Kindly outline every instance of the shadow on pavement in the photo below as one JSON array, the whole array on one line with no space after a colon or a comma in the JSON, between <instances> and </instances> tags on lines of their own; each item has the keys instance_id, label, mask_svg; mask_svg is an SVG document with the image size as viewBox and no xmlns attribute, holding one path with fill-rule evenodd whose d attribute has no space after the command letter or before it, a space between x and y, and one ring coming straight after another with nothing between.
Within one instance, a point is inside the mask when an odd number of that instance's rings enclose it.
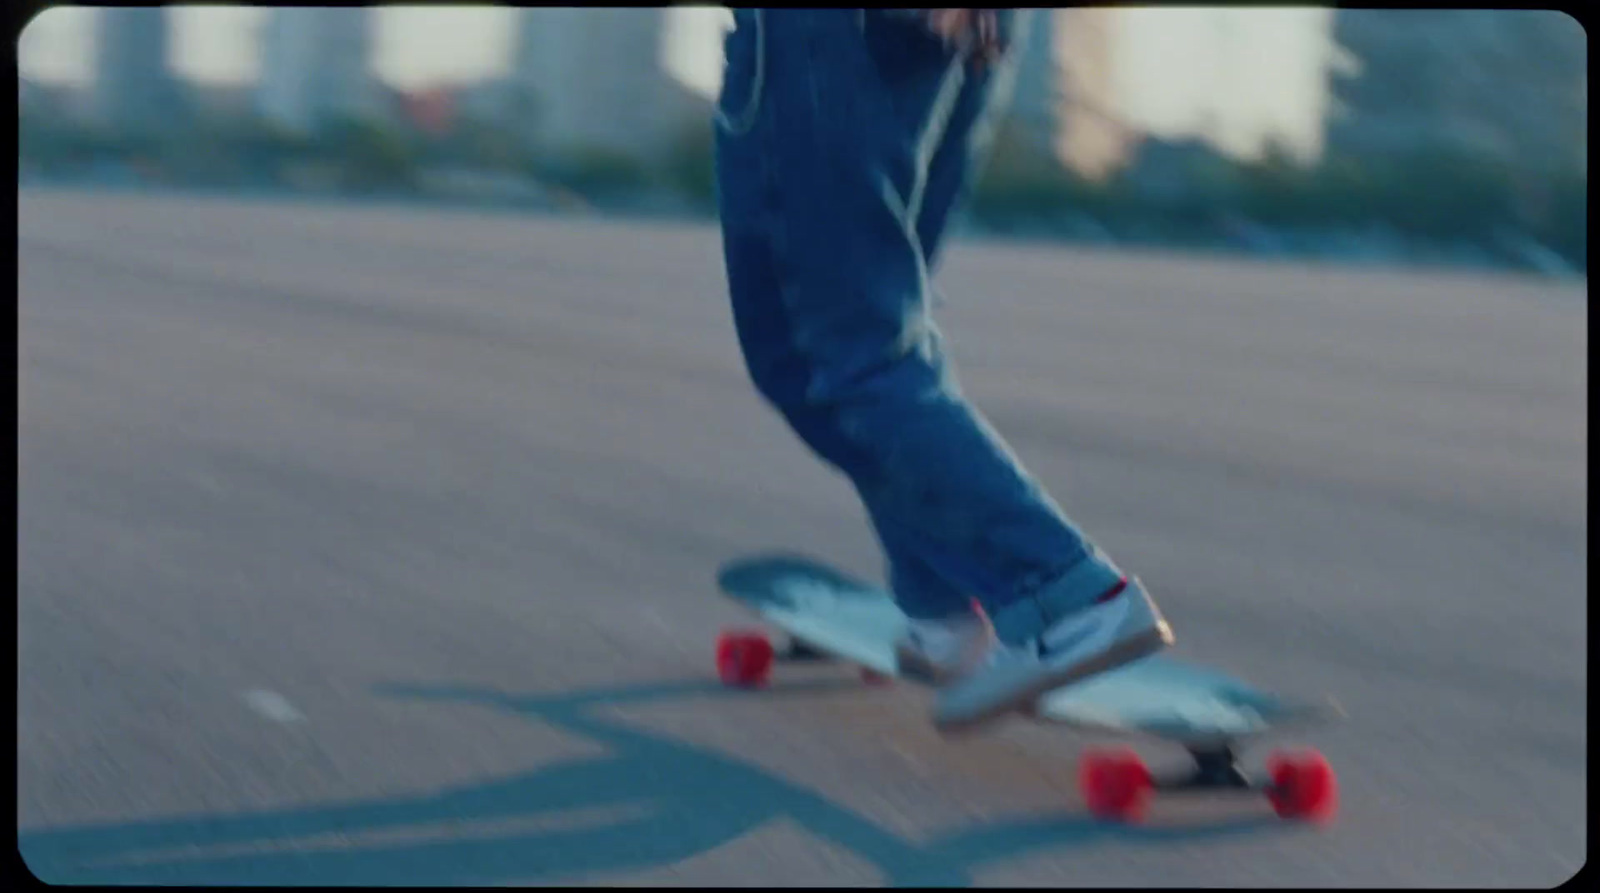
<instances>
[{"instance_id":1,"label":"shadow on pavement","mask_svg":"<svg viewBox=\"0 0 1600 893\"><path fill-rule=\"evenodd\" d=\"M36 876L48 882L80 884L333 885L456 885L573 880L601 872L610 875L664 867L712 850L777 819L785 819L880 869L889 885L966 886L984 865L1039 851L1109 839L1151 843L1237 835L1285 827L1269 819L1234 820L1186 828L1111 827L1077 815L1030 818L958 829L921 843L901 838L827 799L731 757L638 730L589 709L694 696L739 695L714 684L691 682L598 690L550 697L523 697L476 689L386 686L379 689L387 697L475 704L541 721L608 746L609 754L433 794L288 810L19 832L19 850ZM609 821L551 828L552 820L577 810L601 814ZM815 692L817 685L790 685L767 694ZM542 820L546 827L507 829L504 824ZM489 828L469 834L470 824Z\"/></svg>"}]
</instances>

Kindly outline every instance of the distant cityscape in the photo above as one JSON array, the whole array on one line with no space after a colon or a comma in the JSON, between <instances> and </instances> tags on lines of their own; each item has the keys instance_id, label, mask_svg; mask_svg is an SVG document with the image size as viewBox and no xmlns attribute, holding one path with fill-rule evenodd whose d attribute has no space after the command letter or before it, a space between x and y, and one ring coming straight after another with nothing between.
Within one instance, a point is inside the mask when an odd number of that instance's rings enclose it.
<instances>
[{"instance_id":1,"label":"distant cityscape","mask_svg":"<svg viewBox=\"0 0 1600 893\"><path fill-rule=\"evenodd\" d=\"M308 134L331 117L406 114L406 108L427 108L439 127L457 106L503 118L550 146L584 144L646 159L706 112L703 101L664 70L662 45L670 10L662 8L542 8L517 10L512 69L507 77L409 94L382 86L372 66L375 9L293 7L268 10L259 39L260 72L256 84L242 88L199 88L211 105L246 105L278 126ZM1214 27L1192 41L1239 49L1228 65L1260 68L1259 77L1319 82L1330 97L1343 92L1329 107L1316 153L1326 146L1401 149L1410 144L1468 142L1495 153L1549 152L1562 143L1571 158L1585 154L1586 50L1580 25L1555 12L1333 10L1334 56L1306 53L1287 61L1252 46L1250 10L1216 10ZM1040 146L1049 146L1070 169L1095 177L1129 161L1142 135L1120 107L1115 33L1128 13L1115 7L1040 10L1020 60L1012 117ZM172 123L186 90L170 63L171 12L164 8L108 8L97 11L88 115L117 131ZM1217 120L1242 113L1228 96L1196 97L1197 114ZM528 111L512 100L518 94L538 104L538 126L509 119ZM47 91L24 78L18 88L24 103ZM1525 95L1549 97L1533 104L1516 100Z\"/></svg>"},{"instance_id":2,"label":"distant cityscape","mask_svg":"<svg viewBox=\"0 0 1600 893\"><path fill-rule=\"evenodd\" d=\"M707 130L711 99L667 73L662 48L669 8L531 8L516 11L513 58L508 74L475 82L407 90L386 85L374 74L372 8L274 8L259 33L259 75L252 85L216 86L184 82L170 65L168 9L108 7L96 15L92 78L84 90L19 78L19 112L24 120L68 121L106 137L157 135L208 121L248 119L288 139L314 140L352 121L445 141L464 129L493 130L509 153L545 157L603 156L650 171L672 165ZM1334 54L1283 59L1252 43L1248 10L1225 10L1209 40L1227 49L1233 77L1299 79L1320 97L1321 127L1311 146L1289 134L1265 134L1266 154L1303 168L1329 167L1338 159L1415 159L1442 152L1506 170L1532 204L1554 200L1540 184L1587 181L1587 44L1581 25L1561 13L1530 10L1333 10ZM1044 158L1078 181L1091 184L1136 176L1141 195L1188 194L1211 156L1245 156L1221 134L1227 116L1243 114L1226 97L1196 89L1193 100L1201 125L1192 137L1160 140L1129 121L1117 86L1125 76L1114 38L1130 10L1117 8L1040 10L1021 49L1007 135L1012 155Z\"/></svg>"},{"instance_id":3,"label":"distant cityscape","mask_svg":"<svg viewBox=\"0 0 1600 893\"><path fill-rule=\"evenodd\" d=\"M642 156L655 151L675 120L709 112L705 102L674 95L687 92L661 73L657 47L667 10L556 8L519 10L516 58L510 77L425 90L402 91L381 84L372 67L374 9L291 7L271 10L259 35L260 73L254 85L221 87L182 82L170 66L170 12L160 8L105 8L96 16L92 78L85 90L20 80L19 102L25 107L47 103L66 108L78 120L114 133L146 132L173 126L194 112L254 115L281 131L310 137L338 119L393 120L433 128L448 127L459 109L525 130L544 147L580 144ZM538 131L526 126L532 109L518 104L537 105Z\"/></svg>"}]
</instances>

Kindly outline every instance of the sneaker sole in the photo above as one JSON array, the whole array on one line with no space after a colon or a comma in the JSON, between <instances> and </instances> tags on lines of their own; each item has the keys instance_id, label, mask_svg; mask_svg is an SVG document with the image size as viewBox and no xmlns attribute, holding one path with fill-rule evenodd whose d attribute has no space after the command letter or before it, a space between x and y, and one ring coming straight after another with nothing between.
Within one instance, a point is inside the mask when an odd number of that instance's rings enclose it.
<instances>
[{"instance_id":1,"label":"sneaker sole","mask_svg":"<svg viewBox=\"0 0 1600 893\"><path fill-rule=\"evenodd\" d=\"M1044 695L1151 655L1171 646L1175 640L1169 625L1162 621L1158 627L1122 641L1092 658L1039 677L1034 683L979 713L957 719L934 719L935 729L944 734L955 734L974 730L1009 713L1029 710Z\"/></svg>"}]
</instances>

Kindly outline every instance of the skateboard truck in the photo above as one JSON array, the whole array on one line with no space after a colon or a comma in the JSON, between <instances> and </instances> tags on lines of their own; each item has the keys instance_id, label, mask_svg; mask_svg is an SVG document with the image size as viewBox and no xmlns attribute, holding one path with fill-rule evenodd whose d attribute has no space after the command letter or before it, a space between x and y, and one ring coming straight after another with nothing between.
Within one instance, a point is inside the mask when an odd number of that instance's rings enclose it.
<instances>
[{"instance_id":1,"label":"skateboard truck","mask_svg":"<svg viewBox=\"0 0 1600 893\"><path fill-rule=\"evenodd\" d=\"M802 664L829 664L838 662L838 658L791 635L784 650L775 654L774 660L781 663ZM892 683L893 677L872 669L863 667L860 671L862 680L871 686L882 686Z\"/></svg>"},{"instance_id":2,"label":"skateboard truck","mask_svg":"<svg viewBox=\"0 0 1600 893\"><path fill-rule=\"evenodd\" d=\"M1164 791L1209 791L1223 789L1249 791L1262 787L1260 783L1250 778L1241 767L1237 751L1230 743L1187 747L1188 752L1194 763L1193 768L1186 772L1162 777L1154 781L1155 788Z\"/></svg>"},{"instance_id":3,"label":"skateboard truck","mask_svg":"<svg viewBox=\"0 0 1600 893\"><path fill-rule=\"evenodd\" d=\"M777 657L780 661L790 663L819 663L831 662L835 660L825 652L814 647L797 638L790 637L786 649Z\"/></svg>"},{"instance_id":4,"label":"skateboard truck","mask_svg":"<svg viewBox=\"0 0 1600 893\"><path fill-rule=\"evenodd\" d=\"M1154 792L1211 792L1220 790L1264 793L1280 817L1319 823L1331 820L1338 808L1337 782L1326 760L1314 750L1301 753L1274 753L1267 761L1268 774L1264 780L1253 779L1242 769L1236 748L1228 742L1185 745L1194 767L1180 774L1153 776L1141 757L1130 749L1090 750L1082 756L1079 766L1079 785L1090 812L1101 819L1126 822L1140 820Z\"/></svg>"}]
</instances>

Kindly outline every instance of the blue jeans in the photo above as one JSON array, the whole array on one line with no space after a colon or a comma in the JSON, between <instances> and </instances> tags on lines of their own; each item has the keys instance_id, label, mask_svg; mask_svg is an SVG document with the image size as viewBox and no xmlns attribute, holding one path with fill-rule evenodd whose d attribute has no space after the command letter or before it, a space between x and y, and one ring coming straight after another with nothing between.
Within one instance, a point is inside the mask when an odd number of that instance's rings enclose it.
<instances>
[{"instance_id":1,"label":"blue jeans","mask_svg":"<svg viewBox=\"0 0 1600 893\"><path fill-rule=\"evenodd\" d=\"M809 447L853 481L886 554L891 588L902 608L912 617L935 618L966 612L975 597L993 618L1025 601L1049 602L1028 616L1084 605L1117 583L1122 574L1076 529L960 392L931 316L929 279L953 208L965 192L989 134L1004 69L975 71L918 24L870 10L740 9L726 45L727 66L717 112L717 182L727 276L740 344L753 384Z\"/></svg>"}]
</instances>

